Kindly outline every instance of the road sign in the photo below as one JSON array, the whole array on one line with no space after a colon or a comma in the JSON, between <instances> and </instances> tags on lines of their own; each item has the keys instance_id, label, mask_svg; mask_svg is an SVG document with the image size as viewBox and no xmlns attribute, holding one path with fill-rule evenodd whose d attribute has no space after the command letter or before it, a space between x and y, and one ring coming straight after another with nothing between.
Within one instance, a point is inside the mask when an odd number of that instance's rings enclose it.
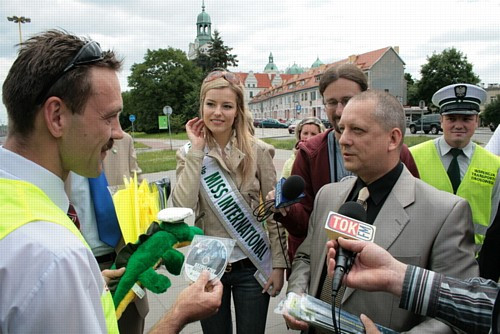
<instances>
[{"instance_id":1,"label":"road sign","mask_svg":"<svg viewBox=\"0 0 500 334\"><path fill-rule=\"evenodd\" d=\"M158 116L158 121L159 129L167 129L169 128L169 124L167 116Z\"/></svg>"},{"instance_id":2,"label":"road sign","mask_svg":"<svg viewBox=\"0 0 500 334\"><path fill-rule=\"evenodd\" d=\"M301 110L301 105L299 104L296 105L296 110L299 111Z\"/></svg>"},{"instance_id":3,"label":"road sign","mask_svg":"<svg viewBox=\"0 0 500 334\"><path fill-rule=\"evenodd\" d=\"M134 121L135 123L136 117L136 116L132 114L130 115L129 116L129 121L133 123Z\"/></svg>"},{"instance_id":4,"label":"road sign","mask_svg":"<svg viewBox=\"0 0 500 334\"><path fill-rule=\"evenodd\" d=\"M169 106L165 106L163 109L164 116L165 115L171 115L173 111L173 109Z\"/></svg>"}]
</instances>

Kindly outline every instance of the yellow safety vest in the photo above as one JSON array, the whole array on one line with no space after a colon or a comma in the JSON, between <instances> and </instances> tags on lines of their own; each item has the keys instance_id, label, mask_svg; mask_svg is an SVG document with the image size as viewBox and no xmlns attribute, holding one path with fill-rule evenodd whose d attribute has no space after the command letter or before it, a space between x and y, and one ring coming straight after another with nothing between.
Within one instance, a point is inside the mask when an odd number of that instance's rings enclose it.
<instances>
[{"instance_id":1,"label":"yellow safety vest","mask_svg":"<svg viewBox=\"0 0 500 334\"><path fill-rule=\"evenodd\" d=\"M475 238L475 242L479 250L484 241L485 235L491 221L492 205L491 201L493 189L497 176L498 169L500 168L500 158L477 145L476 146L470 164L458 189L456 195L466 199L471 207L474 226ZM441 190L448 192L453 193L453 187L439 156L434 140L429 140L418 145L411 147L410 150L417 166L421 179L427 183Z\"/></svg>"},{"instance_id":2,"label":"yellow safety vest","mask_svg":"<svg viewBox=\"0 0 500 334\"><path fill-rule=\"evenodd\" d=\"M79 237L83 244L90 249L83 237L74 224L63 211L52 202L42 190L30 183L23 181L6 179L0 178L0 210L1 214L0 223L0 241L13 231L26 224L35 221L43 221L55 223L64 226L74 234ZM103 289L101 300L108 333L119 333L114 306L111 294L108 289Z\"/></svg>"}]
</instances>

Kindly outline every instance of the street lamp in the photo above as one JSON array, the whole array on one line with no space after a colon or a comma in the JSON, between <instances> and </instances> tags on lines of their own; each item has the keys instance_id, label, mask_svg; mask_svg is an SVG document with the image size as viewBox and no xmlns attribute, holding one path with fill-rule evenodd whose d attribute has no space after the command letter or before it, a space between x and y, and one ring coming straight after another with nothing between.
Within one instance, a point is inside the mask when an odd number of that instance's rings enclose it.
<instances>
[{"instance_id":1,"label":"street lamp","mask_svg":"<svg viewBox=\"0 0 500 334\"><path fill-rule=\"evenodd\" d=\"M22 40L21 25L22 24L31 22L31 19L23 16L20 17L14 16L10 17L7 17L8 21L11 21L18 24L19 28L19 34L20 44L22 44Z\"/></svg>"}]
</instances>

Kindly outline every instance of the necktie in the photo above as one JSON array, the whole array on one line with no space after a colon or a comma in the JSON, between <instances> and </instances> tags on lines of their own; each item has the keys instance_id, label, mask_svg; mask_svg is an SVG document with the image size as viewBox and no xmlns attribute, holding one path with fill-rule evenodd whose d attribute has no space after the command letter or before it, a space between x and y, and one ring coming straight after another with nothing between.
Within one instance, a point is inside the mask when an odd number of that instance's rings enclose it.
<instances>
[{"instance_id":1,"label":"necktie","mask_svg":"<svg viewBox=\"0 0 500 334\"><path fill-rule=\"evenodd\" d=\"M367 208L367 200L369 197L369 191L367 187L363 187L359 192L358 194L357 203L361 204L365 210L366 212Z\"/></svg>"},{"instance_id":2,"label":"necktie","mask_svg":"<svg viewBox=\"0 0 500 334\"><path fill-rule=\"evenodd\" d=\"M453 188L453 193L456 194L458 188L461 182L460 171L459 165L458 162L458 156L463 153L461 149L456 148L452 148L450 151L451 155L452 153L453 158L451 162L447 171L449 178Z\"/></svg>"},{"instance_id":3,"label":"necktie","mask_svg":"<svg viewBox=\"0 0 500 334\"><path fill-rule=\"evenodd\" d=\"M108 184L104 172L102 172L98 178L89 178L89 188L93 202L97 226L100 240L112 247L116 246L121 237L121 232L119 227L114 205L112 199L111 195L108 189Z\"/></svg>"},{"instance_id":4,"label":"necktie","mask_svg":"<svg viewBox=\"0 0 500 334\"><path fill-rule=\"evenodd\" d=\"M80 230L80 224L76 211L74 207L71 203L69 203L69 207L67 213L68 217L72 220L76 227Z\"/></svg>"},{"instance_id":5,"label":"necktie","mask_svg":"<svg viewBox=\"0 0 500 334\"><path fill-rule=\"evenodd\" d=\"M324 283L321 290L320 299L332 305L331 291L332 293L332 278L326 275ZM362 205L365 210L367 209L367 200L369 197L369 192L367 187L363 187L358 194L357 202ZM335 307L340 307L344 292L345 292L345 285L342 285L339 290L335 299Z\"/></svg>"}]
</instances>

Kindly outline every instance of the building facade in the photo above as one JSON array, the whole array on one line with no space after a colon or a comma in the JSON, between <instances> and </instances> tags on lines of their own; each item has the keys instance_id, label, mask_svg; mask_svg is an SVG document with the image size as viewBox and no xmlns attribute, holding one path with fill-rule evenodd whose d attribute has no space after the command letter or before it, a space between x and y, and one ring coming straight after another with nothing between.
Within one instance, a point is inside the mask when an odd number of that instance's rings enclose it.
<instances>
[{"instance_id":1,"label":"building facade","mask_svg":"<svg viewBox=\"0 0 500 334\"><path fill-rule=\"evenodd\" d=\"M345 59L326 65L317 60L311 69L303 73L292 75L288 78L284 79L281 73L282 84L272 84L251 97L248 104L254 118L270 118L281 119L302 118L312 116L323 119L327 119L321 95L319 93L319 83L322 73L332 66L344 63L352 63L359 67L367 76L368 86L372 89L383 90L395 96L402 104L406 104L407 97L406 82L404 75L405 64L399 55L399 47L388 47L358 55L352 55Z\"/></svg>"}]
</instances>

